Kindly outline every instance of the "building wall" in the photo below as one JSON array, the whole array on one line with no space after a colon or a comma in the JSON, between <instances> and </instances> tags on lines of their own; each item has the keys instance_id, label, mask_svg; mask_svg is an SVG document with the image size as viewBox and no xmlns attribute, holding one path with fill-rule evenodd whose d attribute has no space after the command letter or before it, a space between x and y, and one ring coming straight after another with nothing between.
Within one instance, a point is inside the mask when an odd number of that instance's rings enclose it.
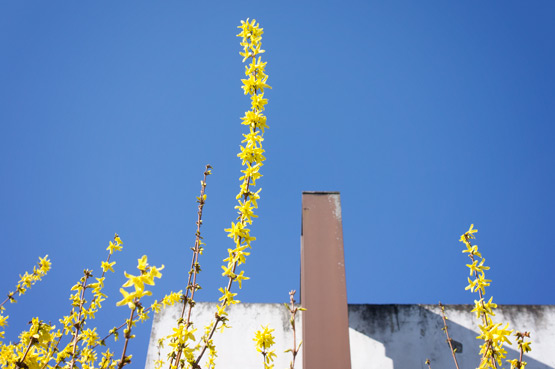
<instances>
[{"instance_id":1,"label":"building wall","mask_svg":"<svg viewBox=\"0 0 555 369\"><path fill-rule=\"evenodd\" d=\"M349 305L349 319L352 369L390 369L427 368L424 361L429 358L433 369L455 368L448 344L444 333L440 309L437 305ZM527 369L540 369L555 368L555 306L523 305L504 305L496 310L495 322L508 322L510 329L531 332L532 350L524 359L528 364ZM447 321L450 337L462 345L462 350L456 354L460 369L475 369L479 363L479 342L476 338L479 330L475 314L470 312L473 307L469 305L448 305L446 309ZM506 347L508 359L518 358L516 343L513 347Z\"/></svg>"},{"instance_id":2,"label":"building wall","mask_svg":"<svg viewBox=\"0 0 555 369\"><path fill-rule=\"evenodd\" d=\"M228 307L229 322L230 328L223 331L218 330L214 336L214 342L217 350L216 369L238 369L263 368L263 359L261 354L256 351L253 339L255 331L266 325L275 330L273 333L275 337L275 351L277 355L275 362L275 368L284 369L289 367L291 354L283 352L292 346L292 332L289 321L291 316L283 304L242 303ZM145 368L154 369L154 361L158 359L158 351L157 344L159 339L171 333L180 311L178 307L174 306L165 309L154 316ZM197 330L195 338L199 339L203 332L203 328L213 320L217 305L216 303L197 303L193 310L193 321ZM301 338L301 314L297 314L296 324L297 334L297 343ZM297 356L295 368L301 369L302 364L302 353ZM165 359L169 350L166 343L166 349L161 351L161 357ZM205 360L201 361L201 368L203 364Z\"/></svg>"},{"instance_id":3,"label":"building wall","mask_svg":"<svg viewBox=\"0 0 555 369\"><path fill-rule=\"evenodd\" d=\"M435 305L349 305L349 334L352 369L410 369L427 368L424 362L429 357L433 369L454 368L451 355L442 329L443 325L439 308ZM261 355L255 351L253 339L254 333L262 325L268 324L275 330L277 359L275 369L284 369L289 367L290 355L282 352L292 345L292 333L289 323L289 314L282 304L245 304L233 305L229 311L231 329L224 330L223 334L216 333L215 340L218 352L217 365L219 369L237 368L246 369L263 368ZM511 329L532 332L532 352L524 358L528 363L527 369L555 369L555 306L535 305L508 305L497 308L495 322L509 322ZM479 347L477 321L470 305L448 305L446 309L450 337L462 345L462 351L456 354L461 369L472 369L477 367L479 362ZM157 357L157 342L159 338L170 333L179 312L174 306L155 315L147 357L146 368L151 369ZM200 331L213 318L216 304L212 303L197 303L194 310L194 320ZM516 346L507 348L508 358L512 359L518 356ZM296 319L298 342L301 338L301 316ZM299 356L295 365L296 369L302 369L302 356ZM201 336L197 331L196 338Z\"/></svg>"}]
</instances>

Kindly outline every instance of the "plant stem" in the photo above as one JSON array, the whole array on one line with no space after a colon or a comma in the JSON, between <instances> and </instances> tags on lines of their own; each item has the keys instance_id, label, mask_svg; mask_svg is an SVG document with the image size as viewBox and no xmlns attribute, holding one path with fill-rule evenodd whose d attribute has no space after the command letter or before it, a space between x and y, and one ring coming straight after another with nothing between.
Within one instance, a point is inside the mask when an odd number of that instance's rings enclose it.
<instances>
[{"instance_id":1,"label":"plant stem","mask_svg":"<svg viewBox=\"0 0 555 369\"><path fill-rule=\"evenodd\" d=\"M70 369L74 368L76 358L75 355L77 347L79 332L83 323L81 320L82 313L84 301L84 295L86 288L86 282L88 279L90 274L85 271L85 275L81 285L82 288L81 291L79 310L77 321L74 325L75 329L72 346L73 345L71 357L72 357L70 365Z\"/></svg>"},{"instance_id":2,"label":"plant stem","mask_svg":"<svg viewBox=\"0 0 555 369\"><path fill-rule=\"evenodd\" d=\"M206 165L206 166L202 183L197 214L197 229L195 235L195 241L187 285L185 293L183 296L183 305L180 317L178 321L182 321L184 317L187 305L189 306L185 327L188 328L191 324L191 314L194 302L194 295L196 291L197 266L201 248L201 236L200 229L202 222L203 207L205 203L204 198L205 193L207 176L210 175L211 165ZM174 365L178 364L182 354L183 349L180 347L175 357L170 360L170 368Z\"/></svg>"},{"instance_id":3,"label":"plant stem","mask_svg":"<svg viewBox=\"0 0 555 369\"><path fill-rule=\"evenodd\" d=\"M288 308L291 314L291 323L293 334L293 346L291 350L292 356L292 360L290 363L290 369L294 369L294 368L296 357L300 348L300 343L298 348L297 346L296 341L296 329L295 320L298 309L295 305L295 301L294 296L296 292L297 291L293 290L289 292L290 298L290 304L289 308Z\"/></svg>"},{"instance_id":4,"label":"plant stem","mask_svg":"<svg viewBox=\"0 0 555 369\"><path fill-rule=\"evenodd\" d=\"M206 339L204 344L196 360L195 359L194 367L197 368L199 367L199 363L207 348L208 342L212 337L219 323L224 318L217 317L211 330L209 335ZM246 191L244 195L245 202L247 199L248 201L251 177L250 175L244 180L247 182ZM227 291L231 291L232 284L235 278L229 276L227 288ZM238 261L235 261L233 265L232 272L234 275L237 265ZM240 221L241 223L245 222L245 216L241 213ZM226 306L227 302L227 299L224 299L220 305L221 306ZM240 245L242 241L242 238L239 238L237 245Z\"/></svg>"},{"instance_id":5,"label":"plant stem","mask_svg":"<svg viewBox=\"0 0 555 369\"><path fill-rule=\"evenodd\" d=\"M32 337L31 337L28 345L21 359L16 361L16 367L21 368L25 368L28 366L24 364L24 361L29 352L31 348L37 341L38 340Z\"/></svg>"},{"instance_id":6,"label":"plant stem","mask_svg":"<svg viewBox=\"0 0 555 369\"><path fill-rule=\"evenodd\" d=\"M446 321L446 317L444 311L444 305L440 302L439 301L439 305L441 309L441 313L443 321L444 327L444 329L451 352L455 365L457 369L460 369L455 355L455 352L452 345L452 340L449 335ZM429 359L427 362L429 367L430 366Z\"/></svg>"},{"instance_id":7,"label":"plant stem","mask_svg":"<svg viewBox=\"0 0 555 369\"><path fill-rule=\"evenodd\" d=\"M136 304L135 306L131 311L130 317L127 323L127 328L125 334L125 340L124 347L123 349L121 358L118 364L118 369L120 369L127 364L126 360L126 356L125 356L129 340L131 336L131 328L133 321L134 313L136 309ZM135 304L139 302L135 301Z\"/></svg>"}]
</instances>

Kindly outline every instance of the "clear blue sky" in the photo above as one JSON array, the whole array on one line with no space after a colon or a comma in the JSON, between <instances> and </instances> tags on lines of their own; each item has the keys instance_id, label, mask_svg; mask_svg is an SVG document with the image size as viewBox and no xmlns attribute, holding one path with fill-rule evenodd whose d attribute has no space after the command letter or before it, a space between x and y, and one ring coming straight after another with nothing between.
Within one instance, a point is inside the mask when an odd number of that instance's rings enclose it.
<instances>
[{"instance_id":1,"label":"clear blue sky","mask_svg":"<svg viewBox=\"0 0 555 369\"><path fill-rule=\"evenodd\" d=\"M165 264L164 276L153 291L156 296L183 288L195 229L195 199L205 163L215 167L208 184L203 234L207 243L197 300L214 301L224 281L219 266L231 244L223 231L234 220L240 161L236 158L243 129L239 119L250 104L240 87L243 70L236 27L241 19L256 18L265 30L263 41L269 77L267 152L258 219L252 229L257 241L244 269L250 278L237 298L247 302L286 302L288 291L299 287L301 191L341 191L349 303L472 303L475 296L464 290L468 271L458 238L473 222L479 230L477 241L489 266L493 286L486 292L501 304L554 304L555 252L553 241L555 166L555 68L555 2L335 1L237 1L205 2L181 1L49 2L5 1L0 4L0 140L0 223L3 261L0 276L5 293L14 287L20 273L32 268L38 256L49 254L54 264L51 273L16 305L8 306L11 339L33 315L53 321L69 311L68 292L86 267L98 272L108 242L117 231L126 247L116 258L116 274L107 280L106 312L98 317L110 327L126 319L127 308L114 308L125 271L135 273L136 259L147 253L151 265ZM130 349L141 368L150 323Z\"/></svg>"}]
</instances>

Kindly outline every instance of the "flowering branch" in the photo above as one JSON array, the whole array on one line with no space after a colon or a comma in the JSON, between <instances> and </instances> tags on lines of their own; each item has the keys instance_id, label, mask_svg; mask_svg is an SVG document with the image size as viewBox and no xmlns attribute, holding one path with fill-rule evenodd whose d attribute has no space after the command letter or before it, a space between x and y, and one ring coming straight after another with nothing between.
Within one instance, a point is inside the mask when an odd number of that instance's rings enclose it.
<instances>
[{"instance_id":1,"label":"flowering branch","mask_svg":"<svg viewBox=\"0 0 555 369\"><path fill-rule=\"evenodd\" d=\"M124 272L124 274L128 279L120 289L123 299L116 304L117 306L128 305L131 311L130 317L127 321L127 326L124 332L125 342L121 358L118 363L118 369L130 363L131 356L125 356L129 340L135 336L130 334L132 327L134 324L134 314L137 310L140 319L146 319L140 300L142 297L151 295L151 291L145 290L145 285L155 285L154 278L161 278L162 274L159 272L164 269L164 265L157 267L148 265L147 256L143 255L138 261L137 269L140 271L140 275L136 276ZM123 289L127 287L134 287L134 292L129 292Z\"/></svg>"},{"instance_id":2,"label":"flowering branch","mask_svg":"<svg viewBox=\"0 0 555 369\"><path fill-rule=\"evenodd\" d=\"M135 311L137 307L135 302L133 309L131 309L130 317L129 318L126 323L127 323L127 327L124 332L125 341L124 344L124 348L123 348L121 357L118 363L118 369L120 369L127 364L131 363L131 356L125 356L126 352L130 338L132 338L131 331Z\"/></svg>"},{"instance_id":3,"label":"flowering branch","mask_svg":"<svg viewBox=\"0 0 555 369\"><path fill-rule=\"evenodd\" d=\"M72 343L72 347L70 369L74 369L73 368L75 364L76 356L77 345L79 336L79 332L84 324L84 320L82 317L83 310L83 306L85 302L84 296L86 288L86 283L88 278L92 277L92 271L85 269L84 271L84 275L81 279L81 283L75 286L74 288L80 291L79 302L79 308L77 318L77 320L74 325L75 330L73 336Z\"/></svg>"},{"instance_id":4,"label":"flowering branch","mask_svg":"<svg viewBox=\"0 0 555 369\"><path fill-rule=\"evenodd\" d=\"M490 316L495 316L494 309L498 306L492 302L492 296L486 304L484 298L485 292L485 288L490 285L491 280L485 279L485 270L491 269L484 265L485 260L479 251L477 245L472 245L470 240L475 239L474 235L477 231L472 224L467 232L460 236L460 242L464 242L466 249L462 253L468 253L472 263L466 265L470 270L470 275L474 276L474 280L468 278L469 285L464 289L470 289L472 292L477 291L481 300L475 301L475 308L471 311L476 313L477 318L482 318L482 323L479 327L482 333L476 338L481 339L485 342L480 346L482 358L478 369L490 368L493 369L502 365L502 359L506 357L506 351L503 347L504 342L511 344L507 337L513 331L508 329L508 322L504 328L500 328L501 323L494 324Z\"/></svg>"},{"instance_id":5,"label":"flowering branch","mask_svg":"<svg viewBox=\"0 0 555 369\"><path fill-rule=\"evenodd\" d=\"M531 346L530 348L531 343L530 341L526 342L524 340L525 337L530 338L530 332L526 332L522 333L518 331L515 334L520 353L519 359L507 360L511 365L511 369L525 369L527 363L523 359L524 353L531 351Z\"/></svg>"},{"instance_id":6,"label":"flowering branch","mask_svg":"<svg viewBox=\"0 0 555 369\"><path fill-rule=\"evenodd\" d=\"M25 272L23 276L20 275L20 279L16 286L16 290L19 296L23 295L28 289L38 281L41 281L43 277L47 274L51 267L51 263L46 254L43 258L39 257L38 267L34 265L32 274ZM9 300L11 304L17 302L14 297L15 292L9 292L5 300L0 303L0 329L6 326L9 316L5 316L2 314L6 308L4 306ZM0 338L3 338L5 332L0 330ZM0 340L0 344L2 343Z\"/></svg>"},{"instance_id":7,"label":"flowering branch","mask_svg":"<svg viewBox=\"0 0 555 369\"><path fill-rule=\"evenodd\" d=\"M255 341L255 346L258 352L262 354L263 358L264 369L273 369L273 362L276 355L274 350L268 351L274 344L274 337L272 333L275 329L269 329L267 325L266 327L262 327L263 329L255 332L255 338L252 340Z\"/></svg>"}]
</instances>

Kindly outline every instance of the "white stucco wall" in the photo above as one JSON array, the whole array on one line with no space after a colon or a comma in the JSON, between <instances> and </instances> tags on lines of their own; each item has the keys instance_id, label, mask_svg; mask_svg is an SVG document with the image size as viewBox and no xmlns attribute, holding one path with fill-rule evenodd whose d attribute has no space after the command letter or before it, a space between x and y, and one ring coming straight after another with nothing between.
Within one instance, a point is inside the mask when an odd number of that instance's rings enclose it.
<instances>
[{"instance_id":1,"label":"white stucco wall","mask_svg":"<svg viewBox=\"0 0 555 369\"><path fill-rule=\"evenodd\" d=\"M217 350L216 369L236 369L263 368L263 359L261 354L256 351L253 340L255 331L260 330L262 326L269 325L274 331L276 345L274 346L277 357L275 361L275 368L288 369L291 358L290 352L285 355L284 351L292 346L292 332L289 321L290 314L283 304L256 304L242 303L228 307L230 329L225 329L222 334L218 329L214 336L214 341ZM171 333L180 311L177 307L169 307L154 316L145 369L154 369L154 362L158 357L158 351L157 344L159 339ZM199 340L205 326L214 319L217 303L197 303L193 310L193 321L198 330L195 336ZM297 344L300 340L302 326L300 312L296 318ZM169 350L166 344L166 349L161 351L161 357L165 359ZM302 358L302 352L296 359L299 364L295 368L301 368Z\"/></svg>"},{"instance_id":2,"label":"white stucco wall","mask_svg":"<svg viewBox=\"0 0 555 369\"><path fill-rule=\"evenodd\" d=\"M451 355L442 330L443 325L437 305L349 305L349 329L352 369L426 369L424 362L429 357L433 369L454 368ZM290 354L282 353L292 343L292 332L289 325L289 315L283 304L239 304L229 310L231 329L225 330L223 334L217 333L215 340L218 352L217 367L223 369L234 368L251 369L263 367L261 355L256 352L252 339L256 330L267 323L275 330L277 359L275 369L285 369L289 366ZM521 305L499 306L495 318L495 322L509 322L511 329L531 331L532 351L525 359L528 363L527 369L555 369L555 306ZM477 337L478 325L470 305L446 305L449 331L452 339L462 344L462 352L456 355L461 369L474 369L479 362ZM157 356L156 342L163 335L169 334L178 314L178 309L169 308L155 315L147 357L146 368L151 369ZM202 328L214 315L215 303L198 303L194 310L196 327ZM507 348L509 359L517 357L516 346ZM301 316L297 320L297 340L301 339ZM302 369L302 351L297 360L296 369Z\"/></svg>"}]
</instances>

